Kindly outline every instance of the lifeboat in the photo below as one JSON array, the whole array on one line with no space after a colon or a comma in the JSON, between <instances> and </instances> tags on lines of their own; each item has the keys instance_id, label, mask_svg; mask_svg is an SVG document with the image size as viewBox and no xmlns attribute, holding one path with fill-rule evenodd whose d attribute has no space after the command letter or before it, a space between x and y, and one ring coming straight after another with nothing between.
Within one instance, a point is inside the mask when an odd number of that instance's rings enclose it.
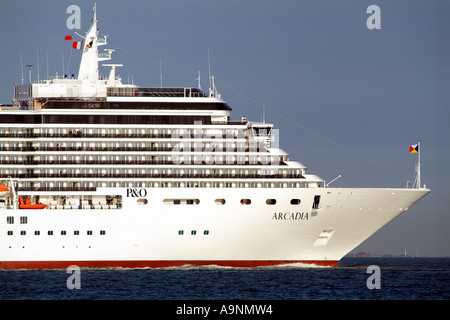
<instances>
[{"instance_id":1,"label":"lifeboat","mask_svg":"<svg viewBox=\"0 0 450 320\"><path fill-rule=\"evenodd\" d=\"M6 185L2 184L0 184L0 197L4 197L4 196L8 195L9 191L9 189Z\"/></svg>"},{"instance_id":2,"label":"lifeboat","mask_svg":"<svg viewBox=\"0 0 450 320\"><path fill-rule=\"evenodd\" d=\"M37 204L30 201L27 197L25 201L24 201L22 197L19 197L19 209L43 209L48 205L41 203Z\"/></svg>"}]
</instances>

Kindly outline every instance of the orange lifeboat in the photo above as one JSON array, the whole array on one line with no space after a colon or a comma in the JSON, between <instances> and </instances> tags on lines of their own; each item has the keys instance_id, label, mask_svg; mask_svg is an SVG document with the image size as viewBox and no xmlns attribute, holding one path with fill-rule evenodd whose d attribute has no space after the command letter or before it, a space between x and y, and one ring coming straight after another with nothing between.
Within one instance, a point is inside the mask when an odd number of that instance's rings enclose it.
<instances>
[{"instance_id":1,"label":"orange lifeboat","mask_svg":"<svg viewBox=\"0 0 450 320\"><path fill-rule=\"evenodd\" d=\"M44 209L47 205L42 203L36 204L30 201L28 198L24 201L22 197L19 197L19 209Z\"/></svg>"},{"instance_id":2,"label":"orange lifeboat","mask_svg":"<svg viewBox=\"0 0 450 320\"><path fill-rule=\"evenodd\" d=\"M8 195L9 191L9 189L6 185L2 184L0 184L0 196L3 197L7 195Z\"/></svg>"}]
</instances>

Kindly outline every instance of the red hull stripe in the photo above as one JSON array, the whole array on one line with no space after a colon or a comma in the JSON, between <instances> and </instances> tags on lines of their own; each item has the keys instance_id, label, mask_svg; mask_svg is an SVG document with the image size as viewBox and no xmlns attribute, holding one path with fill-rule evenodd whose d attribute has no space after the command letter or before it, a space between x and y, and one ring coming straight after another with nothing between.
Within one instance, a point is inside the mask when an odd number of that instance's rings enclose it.
<instances>
[{"instance_id":1,"label":"red hull stripe","mask_svg":"<svg viewBox=\"0 0 450 320\"><path fill-rule=\"evenodd\" d=\"M320 266L337 267L339 262L336 260L332 261L328 260L306 260L298 261L286 260L268 261L260 260L252 261L232 260L228 261L220 260L212 260L208 261L204 260L200 261L173 261L169 260L165 261L142 261L138 260L130 261L123 261L117 260L119 261L0 261L0 269L65 269L72 265L80 267L106 268L110 267L133 268L154 268L177 267L187 265L203 266L212 265L227 267L239 267L248 268L264 266L274 266L288 264L299 263Z\"/></svg>"}]
</instances>

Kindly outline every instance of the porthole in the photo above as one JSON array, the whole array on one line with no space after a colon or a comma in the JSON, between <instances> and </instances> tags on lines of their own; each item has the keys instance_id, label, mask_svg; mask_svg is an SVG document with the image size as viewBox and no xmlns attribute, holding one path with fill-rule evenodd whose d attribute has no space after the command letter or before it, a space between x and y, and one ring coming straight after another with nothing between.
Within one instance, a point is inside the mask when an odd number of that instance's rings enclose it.
<instances>
[{"instance_id":1,"label":"porthole","mask_svg":"<svg viewBox=\"0 0 450 320\"><path fill-rule=\"evenodd\" d=\"M226 199L215 199L215 204L218 205L224 205L226 201L224 200Z\"/></svg>"},{"instance_id":2,"label":"porthole","mask_svg":"<svg viewBox=\"0 0 450 320\"><path fill-rule=\"evenodd\" d=\"M137 201L138 206L139 205L146 205L148 202L148 200L143 198L139 199Z\"/></svg>"},{"instance_id":3,"label":"porthole","mask_svg":"<svg viewBox=\"0 0 450 320\"><path fill-rule=\"evenodd\" d=\"M293 205L299 205L301 202L301 200L299 199L291 199L290 204Z\"/></svg>"},{"instance_id":4,"label":"porthole","mask_svg":"<svg viewBox=\"0 0 450 320\"><path fill-rule=\"evenodd\" d=\"M276 203L276 199L267 199L266 202L267 205L275 205Z\"/></svg>"},{"instance_id":5,"label":"porthole","mask_svg":"<svg viewBox=\"0 0 450 320\"><path fill-rule=\"evenodd\" d=\"M241 199L240 203L243 205L249 205L251 204L251 200L249 199Z\"/></svg>"}]
</instances>

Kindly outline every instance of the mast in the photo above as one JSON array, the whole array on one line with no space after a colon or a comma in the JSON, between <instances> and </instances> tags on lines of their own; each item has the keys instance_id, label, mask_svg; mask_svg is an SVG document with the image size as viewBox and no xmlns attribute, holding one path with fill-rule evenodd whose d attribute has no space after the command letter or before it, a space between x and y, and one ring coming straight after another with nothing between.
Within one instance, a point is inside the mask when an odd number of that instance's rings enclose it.
<instances>
[{"instance_id":1,"label":"mast","mask_svg":"<svg viewBox=\"0 0 450 320\"><path fill-rule=\"evenodd\" d=\"M160 85L161 89L163 87L162 80L162 65L161 54L160 57Z\"/></svg>"},{"instance_id":2,"label":"mast","mask_svg":"<svg viewBox=\"0 0 450 320\"><path fill-rule=\"evenodd\" d=\"M98 80L98 72L97 49L97 36L98 32L97 27L96 8L96 4L94 4L93 13L93 17L91 26L84 39L82 50L82 55L78 75L78 80Z\"/></svg>"},{"instance_id":3,"label":"mast","mask_svg":"<svg viewBox=\"0 0 450 320\"><path fill-rule=\"evenodd\" d=\"M421 150L420 141L418 141L419 142L415 145L412 145L410 148L410 153L417 153L418 155L418 161L415 167L416 171L416 176L414 181L413 188L419 189L422 188L421 185L421 158L420 153L421 155Z\"/></svg>"},{"instance_id":4,"label":"mast","mask_svg":"<svg viewBox=\"0 0 450 320\"><path fill-rule=\"evenodd\" d=\"M99 39L98 34L96 11L96 4L94 4L93 10L93 14L92 23L90 28L86 34L84 38L82 49L82 54L79 69L78 76L78 80L84 80L95 81L99 80L99 69L98 62L101 61L110 60L111 56L114 51L113 49L104 49L105 53L98 53L98 47L102 46L107 44L107 37L106 35Z\"/></svg>"},{"instance_id":5,"label":"mast","mask_svg":"<svg viewBox=\"0 0 450 320\"><path fill-rule=\"evenodd\" d=\"M198 89L202 90L201 89L201 74L199 69L198 74L198 76L196 80L198 81Z\"/></svg>"},{"instance_id":6,"label":"mast","mask_svg":"<svg viewBox=\"0 0 450 320\"><path fill-rule=\"evenodd\" d=\"M420 172L421 166L421 156L420 158L421 150L420 141L418 141L418 155L417 172L417 188L420 189L421 187L421 170Z\"/></svg>"},{"instance_id":7,"label":"mast","mask_svg":"<svg viewBox=\"0 0 450 320\"><path fill-rule=\"evenodd\" d=\"M421 158L420 153L421 155L421 149L420 142L419 140L417 145L418 151L418 161L416 165L416 176L414 186L418 189L422 188L421 187Z\"/></svg>"},{"instance_id":8,"label":"mast","mask_svg":"<svg viewBox=\"0 0 450 320\"><path fill-rule=\"evenodd\" d=\"M24 84L24 80L23 67L22 52L20 52L20 56L21 72L21 82L22 86Z\"/></svg>"}]
</instances>

